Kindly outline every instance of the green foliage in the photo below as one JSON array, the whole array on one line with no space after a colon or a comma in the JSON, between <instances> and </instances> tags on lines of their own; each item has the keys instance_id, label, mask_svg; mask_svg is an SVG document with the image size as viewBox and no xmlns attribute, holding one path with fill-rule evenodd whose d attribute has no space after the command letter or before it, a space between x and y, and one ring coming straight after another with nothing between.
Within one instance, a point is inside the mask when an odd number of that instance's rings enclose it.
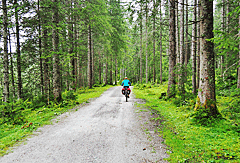
<instances>
[{"instance_id":1,"label":"green foliage","mask_svg":"<svg viewBox=\"0 0 240 163\"><path fill-rule=\"evenodd\" d=\"M238 124L231 117L229 111L231 110L225 110L229 103L234 98L226 97L217 97L217 106L224 118L205 119L204 125L198 122L193 123L193 117L191 116L194 112L194 108L196 104L196 99L192 97L186 97L186 105L178 105L178 108L174 103L182 102L179 98L173 99L174 98L166 99L159 99L161 93L167 91L167 83L165 83L159 87L156 87L141 89L141 85L133 88L137 98L145 99L147 103L143 105L149 109L156 110L161 118L160 122L161 124L158 129L159 134L165 139L164 142L168 147L167 152L170 156L167 160L174 163L177 162L236 162L240 159L239 154L240 147L239 146L240 142L239 138L240 134ZM233 100L229 109L236 107L238 99L235 96L236 100ZM235 116L238 111L235 109Z\"/></svg>"},{"instance_id":2,"label":"green foliage","mask_svg":"<svg viewBox=\"0 0 240 163\"><path fill-rule=\"evenodd\" d=\"M223 118L219 115L218 117L210 116L208 116L212 113L211 112L210 108L200 107L195 112L190 115L191 119L191 122L194 124L199 124L203 126L207 126L211 125L216 122L222 119Z\"/></svg>"},{"instance_id":3,"label":"green foliage","mask_svg":"<svg viewBox=\"0 0 240 163\"><path fill-rule=\"evenodd\" d=\"M135 84L134 87L136 87L138 89L142 90L146 88L151 88L155 86L153 85L149 83L150 84Z\"/></svg>"},{"instance_id":4,"label":"green foliage","mask_svg":"<svg viewBox=\"0 0 240 163\"><path fill-rule=\"evenodd\" d=\"M18 101L14 103L15 102L9 103L4 103L1 105L0 106L0 113L1 111L0 118L0 125L5 124L3 123L12 124L16 124L20 125L24 123L26 120L26 115L32 110L30 109L29 108L29 104L31 104L32 103L27 100L25 101L21 100L18 100Z\"/></svg>"},{"instance_id":5,"label":"green foliage","mask_svg":"<svg viewBox=\"0 0 240 163\"><path fill-rule=\"evenodd\" d=\"M76 100L77 96L74 91L70 91L64 90L66 91L62 93L62 97L64 101L71 100Z\"/></svg>"},{"instance_id":6,"label":"green foliage","mask_svg":"<svg viewBox=\"0 0 240 163\"><path fill-rule=\"evenodd\" d=\"M226 99L222 101L222 105L223 109L221 110L221 114L222 113L224 117L226 117L232 121L235 125L235 126L240 126L240 108L239 96L237 97L233 98L232 97L230 101L229 98L226 98ZM240 132L240 127L239 127L238 132Z\"/></svg>"}]
</instances>

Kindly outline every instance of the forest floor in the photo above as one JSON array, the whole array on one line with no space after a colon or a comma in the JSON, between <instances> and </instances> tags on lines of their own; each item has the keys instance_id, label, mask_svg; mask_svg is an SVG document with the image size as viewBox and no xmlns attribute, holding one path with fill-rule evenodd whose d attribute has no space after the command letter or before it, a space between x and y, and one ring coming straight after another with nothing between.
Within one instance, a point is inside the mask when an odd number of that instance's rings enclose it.
<instances>
[{"instance_id":1,"label":"forest floor","mask_svg":"<svg viewBox=\"0 0 240 163\"><path fill-rule=\"evenodd\" d=\"M143 103L143 101L134 97L132 94L128 102L125 102L125 98L121 94L121 87L112 87L105 92L98 98L92 100L84 106L80 105L73 109L77 111L65 113L57 117L52 125L47 125L40 128L22 144L12 149L13 152L7 154L0 158L0 162L8 163L13 162L35 162L44 163L49 162L53 163L66 162L115 162L122 163L135 162L139 163L152 162L168 162L163 159L168 157L166 147L165 145L160 143L164 140L160 137L159 137L155 127L156 125L154 121L151 121L153 114L148 110L140 107L136 107L135 103Z\"/></svg>"},{"instance_id":2,"label":"forest floor","mask_svg":"<svg viewBox=\"0 0 240 163\"><path fill-rule=\"evenodd\" d=\"M240 92L231 92L232 95L224 96L217 96L217 107L223 118L208 119L204 119L204 125L195 121L192 116L194 113L194 109L196 102L195 96L191 95L191 88L186 94L185 102L181 104L181 97L177 95L175 98L167 98L166 96L162 96L162 93L166 93L168 86L167 81L161 85L157 84L142 84L134 86L134 91L137 98L143 99L147 102L144 104L139 104L136 106L148 108L153 114L155 110L155 118L150 118L159 123L157 132L163 137L164 141L162 143L166 144L169 150L166 152L170 155L166 160L173 163L180 162L204 162L239 163L240 142L239 135L240 137L239 118L239 95L234 95Z\"/></svg>"}]
</instances>

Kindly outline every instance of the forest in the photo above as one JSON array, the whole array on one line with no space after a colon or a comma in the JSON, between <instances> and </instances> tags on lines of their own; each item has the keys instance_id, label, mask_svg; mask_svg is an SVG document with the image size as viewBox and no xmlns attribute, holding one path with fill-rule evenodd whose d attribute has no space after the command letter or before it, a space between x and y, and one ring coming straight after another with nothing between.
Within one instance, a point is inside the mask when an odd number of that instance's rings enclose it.
<instances>
[{"instance_id":1,"label":"forest","mask_svg":"<svg viewBox=\"0 0 240 163\"><path fill-rule=\"evenodd\" d=\"M191 117L194 124L206 126L222 118L232 126L229 130L234 132L235 137L239 136L240 99L240 2L236 0L136 0L129 1L117 0L27 0L1 0L0 5L0 63L0 119L1 131L7 126L12 129L16 125L23 126L26 122L26 114L30 114L44 107L64 106L69 107L80 103L76 101L76 92L82 94L98 87L106 89L111 85L120 85L125 76L130 79L138 95L146 89L165 87L166 89L157 91L157 99L174 103L178 107L186 107L191 108ZM225 160L238 160L239 147L233 146L235 154L222 156L217 153L216 157ZM1 152L13 144L1 145ZM4 138L6 134L0 134L0 139ZM239 143L239 139L231 143Z\"/></svg>"}]
</instances>

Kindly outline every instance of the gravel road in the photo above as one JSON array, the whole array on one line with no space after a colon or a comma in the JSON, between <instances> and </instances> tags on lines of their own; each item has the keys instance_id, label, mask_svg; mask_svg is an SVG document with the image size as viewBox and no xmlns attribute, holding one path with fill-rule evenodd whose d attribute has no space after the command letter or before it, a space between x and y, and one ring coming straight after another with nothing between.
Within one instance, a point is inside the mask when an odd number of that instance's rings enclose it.
<instances>
[{"instance_id":1,"label":"gravel road","mask_svg":"<svg viewBox=\"0 0 240 163\"><path fill-rule=\"evenodd\" d=\"M167 157L165 146L161 143L162 139L154 133L153 122L149 122L150 114L147 112L141 112L139 107L135 107L134 103L142 101L134 98L134 94L130 96L129 102L125 102L125 98L121 93L121 87L114 87L109 89L100 96L84 106L78 106L78 111L74 111L66 113L57 118L59 121L38 129L32 136L19 146L14 148L12 153L10 153L0 158L0 163L12 163L16 162L27 163L104 163L126 163L133 162L137 163L156 162L167 162L162 159ZM145 128L148 128L148 132L146 132Z\"/></svg>"}]
</instances>

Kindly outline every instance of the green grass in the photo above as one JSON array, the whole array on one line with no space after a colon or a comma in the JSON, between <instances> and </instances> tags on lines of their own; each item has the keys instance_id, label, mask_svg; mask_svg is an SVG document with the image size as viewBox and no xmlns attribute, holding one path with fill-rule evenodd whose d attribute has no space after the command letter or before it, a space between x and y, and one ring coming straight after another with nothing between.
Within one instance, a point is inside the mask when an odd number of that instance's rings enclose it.
<instances>
[{"instance_id":1,"label":"green grass","mask_svg":"<svg viewBox=\"0 0 240 163\"><path fill-rule=\"evenodd\" d=\"M168 99L170 100L159 99L159 98L163 92L167 92L167 85L166 83L162 85L146 86L140 85L134 87L134 92L137 98L145 99L147 104L141 104L150 109L157 110L159 114L159 119L165 119L161 121L162 126L158 129L159 135L165 139L164 143L170 148L168 153L170 156L167 160L174 163L179 162L240 162L240 138L239 130L238 121L230 118L227 114L223 114L226 119L214 122L210 121L208 126L202 126L195 123L192 123L190 114L194 111L193 109L196 101L192 100L185 101L188 104L177 108L176 103L177 99ZM219 111L222 113L226 108L228 102L235 99L229 98L217 97L217 103Z\"/></svg>"},{"instance_id":2,"label":"green grass","mask_svg":"<svg viewBox=\"0 0 240 163\"><path fill-rule=\"evenodd\" d=\"M18 143L22 142L27 137L32 134L33 130L34 131L41 126L49 124L51 124L51 120L55 118L59 115L63 113L68 111L78 104L81 104L85 102L88 103L90 99L98 97L105 91L111 87L112 86L107 86L105 87L98 87L91 89L81 89L77 90L74 94L78 96L76 100L65 99L67 100L62 102L64 103L58 105L51 102L49 106L39 108L33 111L32 111L30 107L25 113L25 124L19 125L14 124L6 123L0 125L0 156L2 156L8 152L10 148ZM66 96L64 96L66 92L63 92L63 95L66 99ZM31 106L31 102L27 102L30 104Z\"/></svg>"}]
</instances>

